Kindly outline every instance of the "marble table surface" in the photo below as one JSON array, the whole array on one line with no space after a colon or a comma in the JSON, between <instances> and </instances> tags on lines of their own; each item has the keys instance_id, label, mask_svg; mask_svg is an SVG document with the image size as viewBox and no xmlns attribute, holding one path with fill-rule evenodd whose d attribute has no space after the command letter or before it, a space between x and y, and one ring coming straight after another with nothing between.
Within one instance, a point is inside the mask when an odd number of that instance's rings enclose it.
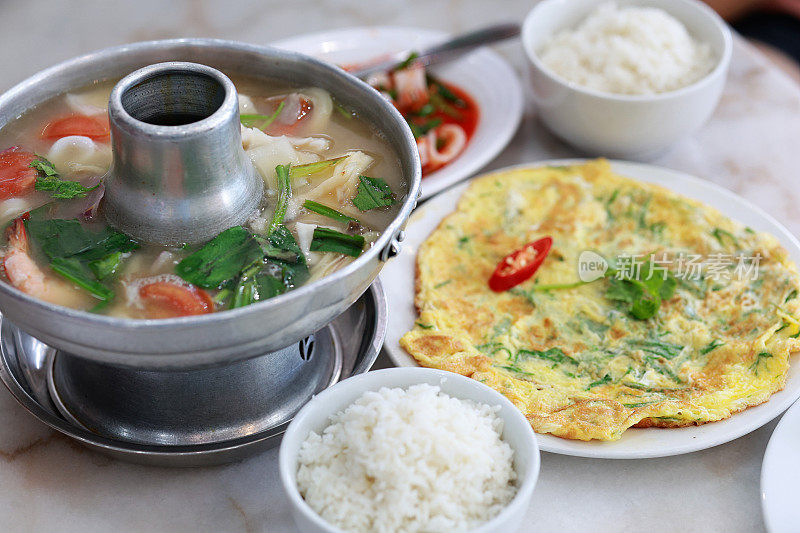
<instances>
[{"instance_id":1,"label":"marble table surface","mask_svg":"<svg viewBox=\"0 0 800 533\"><path fill-rule=\"evenodd\" d=\"M0 531L294 531L278 478L276 449L233 465L201 469L163 469L122 463L88 451L45 427L17 405L4 388L0 392ZM0 90L4 90L38 70L66 58L98 48L138 40L184 36L219 37L261 43L309 31L365 24L415 25L456 32L490 22L521 19L534 2L511 0L492 10L483 0L425 1L267 1L217 2L194 0L125 2L54 0L0 3L0 41L5 49L0 59ZM644 460L594 460L543 453L541 472L524 531L668 531L691 530L738 532L764 530L760 504L759 478L764 449L775 426L776 420L751 434L715 448L678 457ZM800 128L800 89L740 38L736 38L730 75L722 101L708 125L653 162L712 180L755 202L800 236L798 172ZM530 107L512 143L488 168L578 154L545 131ZM498 49L521 73L525 64L521 49L514 42ZM391 365L383 355L377 366Z\"/></svg>"}]
</instances>

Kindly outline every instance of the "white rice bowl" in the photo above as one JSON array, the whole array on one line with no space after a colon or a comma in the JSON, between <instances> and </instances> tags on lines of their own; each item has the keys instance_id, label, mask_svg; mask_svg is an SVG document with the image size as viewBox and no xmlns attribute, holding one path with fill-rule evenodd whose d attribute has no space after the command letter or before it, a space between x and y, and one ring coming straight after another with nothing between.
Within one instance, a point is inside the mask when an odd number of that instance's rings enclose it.
<instances>
[{"instance_id":1,"label":"white rice bowl","mask_svg":"<svg viewBox=\"0 0 800 533\"><path fill-rule=\"evenodd\" d=\"M634 95L658 94L679 89L695 83L712 71L716 62L710 46L693 38L682 23L660 8L631 6L619 8L614 2L600 5L574 29L561 30L545 42L537 53L544 65L562 78L584 87L608 93Z\"/></svg>"},{"instance_id":2,"label":"white rice bowl","mask_svg":"<svg viewBox=\"0 0 800 533\"><path fill-rule=\"evenodd\" d=\"M331 417L331 423L320 435L312 431L302 445L298 455L297 487L307 504L329 523L347 531L363 532L463 531L472 529L496 516L513 498L517 491L512 448L500 438L504 424L497 414L499 408L451 397L441 392L438 386L420 384L406 388L383 388L376 392L367 392L347 408Z\"/></svg>"}]
</instances>

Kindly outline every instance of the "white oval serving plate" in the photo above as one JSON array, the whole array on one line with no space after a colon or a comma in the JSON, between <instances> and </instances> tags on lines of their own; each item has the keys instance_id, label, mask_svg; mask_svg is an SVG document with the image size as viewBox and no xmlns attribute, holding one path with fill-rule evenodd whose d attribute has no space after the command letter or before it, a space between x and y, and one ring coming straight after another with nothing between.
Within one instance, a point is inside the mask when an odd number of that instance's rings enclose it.
<instances>
[{"instance_id":1,"label":"white oval serving plate","mask_svg":"<svg viewBox=\"0 0 800 533\"><path fill-rule=\"evenodd\" d=\"M771 533L792 533L797 531L800 526L800 507L797 503L797 482L800 477L800 402L796 402L785 414L773 432L766 449L761 472L761 491L762 509L766 526Z\"/></svg>"},{"instance_id":2,"label":"white oval serving plate","mask_svg":"<svg viewBox=\"0 0 800 533\"><path fill-rule=\"evenodd\" d=\"M523 111L523 99L521 86L516 74L509 64L496 53L487 48L481 48L457 60L433 67L432 71L443 80L453 83L471 95L479 107L480 117L476 131L463 152L448 165L424 177L422 181L421 199L425 199L470 176L487 164L505 148L517 130ZM418 50L447 39L449 35L444 32L418 28L381 26L348 28L303 35L271 43L274 46L307 54L338 65L358 64L388 54L406 50Z\"/></svg>"},{"instance_id":3,"label":"white oval serving plate","mask_svg":"<svg viewBox=\"0 0 800 533\"><path fill-rule=\"evenodd\" d=\"M772 396L768 402L747 409L725 420L698 426L668 429L652 428L630 428L619 441L609 442L568 440L545 434L538 435L540 448L544 451L584 457L629 459L671 456L697 451L728 442L755 430L784 412L800 395L800 363L790 367L785 388ZM416 250L447 214L452 212L458 200L467 187L466 183L455 187L427 202L413 213L406 229L407 236L399 255L387 263L379 275L386 290L389 314L385 347L392 361L399 366L418 366L416 362L399 344L400 337L412 328L417 316L414 306ZM712 183L674 170L631 162L611 161L613 170L619 174L645 182L655 183L714 207L727 216L755 229L773 234L789 252L792 259L800 265L800 242L785 228L767 213L730 191ZM533 163L511 168L577 164L586 160L559 160Z\"/></svg>"}]
</instances>

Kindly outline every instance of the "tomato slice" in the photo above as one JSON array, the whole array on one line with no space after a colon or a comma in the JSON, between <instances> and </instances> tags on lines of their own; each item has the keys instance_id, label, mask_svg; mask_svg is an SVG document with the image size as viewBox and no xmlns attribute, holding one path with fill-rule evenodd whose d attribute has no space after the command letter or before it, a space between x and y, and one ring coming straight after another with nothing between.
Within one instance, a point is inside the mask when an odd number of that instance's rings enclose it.
<instances>
[{"instance_id":1,"label":"tomato slice","mask_svg":"<svg viewBox=\"0 0 800 533\"><path fill-rule=\"evenodd\" d=\"M38 171L30 166L35 156L34 154L23 150L18 147L13 147L0 152L0 201L14 197L23 196L33 191Z\"/></svg>"},{"instance_id":2,"label":"tomato slice","mask_svg":"<svg viewBox=\"0 0 800 533\"><path fill-rule=\"evenodd\" d=\"M84 136L99 141L108 140L110 133L107 117L92 117L84 115L71 115L54 121L47 124L40 135L44 139L52 140L70 136Z\"/></svg>"},{"instance_id":3,"label":"tomato slice","mask_svg":"<svg viewBox=\"0 0 800 533\"><path fill-rule=\"evenodd\" d=\"M214 304L209 294L205 291L196 287L187 285L180 285L166 281L158 281L142 286L139 290L139 296L145 300L148 315L152 318L167 318L206 314L214 311Z\"/></svg>"},{"instance_id":4,"label":"tomato slice","mask_svg":"<svg viewBox=\"0 0 800 533\"><path fill-rule=\"evenodd\" d=\"M495 292L503 292L531 278L539 268L550 251L552 244L552 238L548 236L527 244L523 247L513 252L500 261L488 282L489 288Z\"/></svg>"}]
</instances>

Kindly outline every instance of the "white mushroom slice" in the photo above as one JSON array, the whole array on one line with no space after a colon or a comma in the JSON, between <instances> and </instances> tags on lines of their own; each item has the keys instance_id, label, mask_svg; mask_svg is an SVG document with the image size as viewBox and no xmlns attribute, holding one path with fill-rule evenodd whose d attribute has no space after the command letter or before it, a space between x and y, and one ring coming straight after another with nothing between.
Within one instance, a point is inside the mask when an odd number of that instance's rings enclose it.
<instances>
[{"instance_id":1,"label":"white mushroom slice","mask_svg":"<svg viewBox=\"0 0 800 533\"><path fill-rule=\"evenodd\" d=\"M279 165L291 164L296 165L317 161L320 157L313 153L297 150L292 142L286 136L272 137L254 128L242 128L243 146L254 165L265 181L269 194L274 194L277 188L275 167Z\"/></svg>"},{"instance_id":2,"label":"white mushroom slice","mask_svg":"<svg viewBox=\"0 0 800 533\"><path fill-rule=\"evenodd\" d=\"M319 136L305 137L299 137L285 136L297 149L305 149L320 152L328 150L331 145L331 140L328 138Z\"/></svg>"},{"instance_id":3,"label":"white mushroom slice","mask_svg":"<svg viewBox=\"0 0 800 533\"><path fill-rule=\"evenodd\" d=\"M298 245L309 263L311 263L310 259L310 247L313 237L314 229L318 226L315 224L297 222L295 225L295 229L297 236Z\"/></svg>"},{"instance_id":4,"label":"white mushroom slice","mask_svg":"<svg viewBox=\"0 0 800 533\"><path fill-rule=\"evenodd\" d=\"M25 213L47 203L50 199L49 195L37 192L21 198L10 198L0 202L0 225L3 225Z\"/></svg>"},{"instance_id":5,"label":"white mushroom slice","mask_svg":"<svg viewBox=\"0 0 800 533\"><path fill-rule=\"evenodd\" d=\"M78 93L70 93L65 96L66 103L72 111L78 113L89 116L103 114L107 113L107 108L109 96L109 90L106 88L98 88Z\"/></svg>"},{"instance_id":6,"label":"white mushroom slice","mask_svg":"<svg viewBox=\"0 0 800 533\"><path fill-rule=\"evenodd\" d=\"M252 100L249 96L239 93L238 96L238 105L240 114L257 114L256 108Z\"/></svg>"},{"instance_id":7,"label":"white mushroom slice","mask_svg":"<svg viewBox=\"0 0 800 533\"><path fill-rule=\"evenodd\" d=\"M69 136L58 139L51 147L46 158L51 161L62 176L84 171L103 175L111 165L111 149L109 145L95 143L92 139L82 136Z\"/></svg>"},{"instance_id":8,"label":"white mushroom slice","mask_svg":"<svg viewBox=\"0 0 800 533\"><path fill-rule=\"evenodd\" d=\"M365 173L374 161L372 157L360 151L353 151L346 154L348 157L335 166L331 177L325 180L313 189L306 193L307 198L315 200L319 200L330 193L335 192L337 200L341 205L345 204L347 200L355 196L358 184L358 176Z\"/></svg>"},{"instance_id":9,"label":"white mushroom slice","mask_svg":"<svg viewBox=\"0 0 800 533\"><path fill-rule=\"evenodd\" d=\"M331 141L329 138L322 136L304 137L284 136L271 136L256 128L249 128L242 126L242 137L243 149L248 150L261 146L269 145L281 139L286 139L294 148L316 151L324 151L330 149Z\"/></svg>"}]
</instances>

